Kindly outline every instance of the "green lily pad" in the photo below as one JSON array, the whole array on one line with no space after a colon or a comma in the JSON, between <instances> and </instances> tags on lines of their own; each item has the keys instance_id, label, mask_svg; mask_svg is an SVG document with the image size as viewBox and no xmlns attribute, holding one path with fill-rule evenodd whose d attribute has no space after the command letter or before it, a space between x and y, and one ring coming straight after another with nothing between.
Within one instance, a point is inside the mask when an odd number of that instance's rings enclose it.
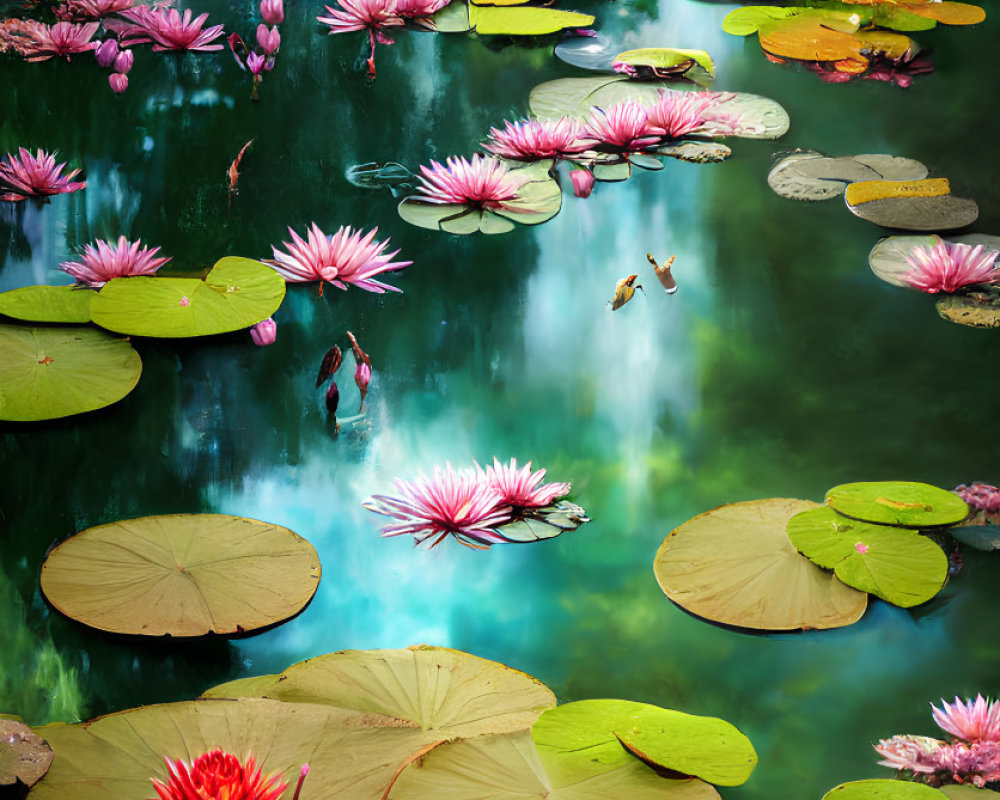
<instances>
[{"instance_id":1,"label":"green lily pad","mask_svg":"<svg viewBox=\"0 0 1000 800\"><path fill-rule=\"evenodd\" d=\"M400 650L346 651L323 655L290 666L267 687L264 678L227 683L209 691L212 697L264 696L286 702L328 705L390 716L407 721L432 735L431 739L447 739L526 730L544 709L555 705L555 697L548 688L530 676L505 665L446 648L415 646Z\"/></svg>"},{"instance_id":2,"label":"green lily pad","mask_svg":"<svg viewBox=\"0 0 1000 800\"><path fill-rule=\"evenodd\" d=\"M829 490L826 495L826 504L844 516L867 522L911 528L929 528L953 525L968 517L969 508L963 500L951 492L925 483L893 481L845 483Z\"/></svg>"},{"instance_id":3,"label":"green lily pad","mask_svg":"<svg viewBox=\"0 0 1000 800\"><path fill-rule=\"evenodd\" d=\"M903 607L911 607L927 601L939 592L947 578L948 558L935 542L915 531L862 522L844 517L826 506L796 514L788 523L787 532L791 543L803 554L819 566L833 570L840 580L853 588L871 593L892 604Z\"/></svg>"},{"instance_id":4,"label":"green lily pad","mask_svg":"<svg viewBox=\"0 0 1000 800\"><path fill-rule=\"evenodd\" d=\"M270 317L283 301L286 282L276 271L258 261L244 258L226 257L217 262L204 278L132 277L116 278L108 282L92 300L91 319L101 327L124 334L168 338L191 337L218 334L247 328Z\"/></svg>"},{"instance_id":5,"label":"green lily pad","mask_svg":"<svg viewBox=\"0 0 1000 800\"><path fill-rule=\"evenodd\" d=\"M150 706L112 714L80 725L48 725L39 729L58 755L45 778L32 789L32 800L147 800L154 793L149 778L167 779L164 757L190 759L218 747L242 759L253 753L264 774L280 772L293 784L302 763L308 762L310 769L305 796L321 799L380 800L398 767L427 745L429 736L406 721L355 711L318 705L285 703L268 699L250 698L234 700L201 700Z\"/></svg>"},{"instance_id":6,"label":"green lily pad","mask_svg":"<svg viewBox=\"0 0 1000 800\"><path fill-rule=\"evenodd\" d=\"M286 528L246 518L215 514L176 514L126 520L90 528L67 539L50 552L41 568L41 589L50 603L67 616L100 630L135 635L189 637L210 633L235 634L266 627L294 616L311 600L320 579L319 559L311 544Z\"/></svg>"},{"instance_id":7,"label":"green lily pad","mask_svg":"<svg viewBox=\"0 0 1000 800\"><path fill-rule=\"evenodd\" d=\"M424 758L420 768L410 767L403 771L389 795L389 800L466 800L492 798L507 800L602 800L606 798L627 798L631 800L718 800L719 796L714 787L698 779L678 780L662 778L639 760L628 755L628 761L595 776L592 770L581 768L579 759L568 761L559 754L538 752L528 732L483 737L450 743L435 749Z\"/></svg>"},{"instance_id":8,"label":"green lily pad","mask_svg":"<svg viewBox=\"0 0 1000 800\"><path fill-rule=\"evenodd\" d=\"M816 201L828 199L842 195L847 184L860 181L883 180L920 180L927 176L927 168L918 161L884 154L866 154L833 158L825 156L816 151L803 151L790 154L777 162L768 175L768 184L775 193L785 198L806 201Z\"/></svg>"},{"instance_id":9,"label":"green lily pad","mask_svg":"<svg viewBox=\"0 0 1000 800\"><path fill-rule=\"evenodd\" d=\"M797 552L784 531L789 518L818 504L803 500L774 498L721 506L687 521L667 536L656 555L654 569L658 582L668 598L693 614L718 623L752 629L773 631L839 627L855 623L864 613L868 596L847 586Z\"/></svg>"},{"instance_id":10,"label":"green lily pad","mask_svg":"<svg viewBox=\"0 0 1000 800\"><path fill-rule=\"evenodd\" d=\"M822 800L945 800L942 792L924 784L908 781L884 779L874 779L857 781L841 784L825 794Z\"/></svg>"},{"instance_id":11,"label":"green lily pad","mask_svg":"<svg viewBox=\"0 0 1000 800\"><path fill-rule=\"evenodd\" d=\"M668 71L683 67L687 68L691 62L699 65L711 76L715 76L715 66L710 54L702 50L696 50L665 48L639 48L620 53L613 58L613 62L634 66L645 66Z\"/></svg>"},{"instance_id":12,"label":"green lily pad","mask_svg":"<svg viewBox=\"0 0 1000 800\"><path fill-rule=\"evenodd\" d=\"M52 762L54 754L49 744L26 725L17 721L0 719L0 787L21 783L28 787L35 785L47 772Z\"/></svg>"},{"instance_id":13,"label":"green lily pad","mask_svg":"<svg viewBox=\"0 0 1000 800\"><path fill-rule=\"evenodd\" d=\"M470 28L468 3L463 0L453 0L431 16L433 29L441 33L452 33L467 32Z\"/></svg>"},{"instance_id":14,"label":"green lily pad","mask_svg":"<svg viewBox=\"0 0 1000 800\"><path fill-rule=\"evenodd\" d=\"M750 6L735 9L727 14L722 23L723 31L732 35L745 36L756 32L761 28L772 24L776 21L794 16L801 10L794 7Z\"/></svg>"},{"instance_id":15,"label":"green lily pad","mask_svg":"<svg viewBox=\"0 0 1000 800\"><path fill-rule=\"evenodd\" d=\"M528 510L521 518L495 529L499 535L512 542L530 542L553 538L565 532L575 530L582 524L590 521L584 508L567 501L560 501L553 505L543 508Z\"/></svg>"},{"instance_id":16,"label":"green lily pad","mask_svg":"<svg viewBox=\"0 0 1000 800\"><path fill-rule=\"evenodd\" d=\"M951 784L941 787L940 791L944 794L951 800L998 800L992 795L1000 795L995 791L983 788L978 788L968 784Z\"/></svg>"},{"instance_id":17,"label":"green lily pad","mask_svg":"<svg viewBox=\"0 0 1000 800\"><path fill-rule=\"evenodd\" d=\"M9 317L25 321L57 323L90 323L90 302L95 293L93 290L68 286L43 286L39 285L20 288L0 293L0 313Z\"/></svg>"},{"instance_id":18,"label":"green lily pad","mask_svg":"<svg viewBox=\"0 0 1000 800\"><path fill-rule=\"evenodd\" d=\"M138 354L127 341L89 327L41 328L0 324L0 421L36 421L70 416L105 407L122 399L135 387L141 374L142 365Z\"/></svg>"},{"instance_id":19,"label":"green lily pad","mask_svg":"<svg viewBox=\"0 0 1000 800\"><path fill-rule=\"evenodd\" d=\"M967 295L952 295L940 297L936 302L935 306L939 316L951 322L977 328L1000 328L1000 293L994 287L982 292L977 292Z\"/></svg>"},{"instance_id":20,"label":"green lily pad","mask_svg":"<svg viewBox=\"0 0 1000 800\"><path fill-rule=\"evenodd\" d=\"M595 18L591 15L542 7L526 7L482 6L470 4L468 8L470 26L481 35L508 35L531 36L545 35L571 28L584 28L593 24Z\"/></svg>"},{"instance_id":21,"label":"green lily pad","mask_svg":"<svg viewBox=\"0 0 1000 800\"><path fill-rule=\"evenodd\" d=\"M696 716L647 704L622 700L599 699L573 702L545 711L532 726L531 734L540 754L558 756L559 774L564 771L582 774L588 771L595 775L624 766L635 756L660 768L695 777L717 785L736 786L746 782L757 763L757 755L749 739L730 723L717 718Z\"/></svg>"}]
</instances>

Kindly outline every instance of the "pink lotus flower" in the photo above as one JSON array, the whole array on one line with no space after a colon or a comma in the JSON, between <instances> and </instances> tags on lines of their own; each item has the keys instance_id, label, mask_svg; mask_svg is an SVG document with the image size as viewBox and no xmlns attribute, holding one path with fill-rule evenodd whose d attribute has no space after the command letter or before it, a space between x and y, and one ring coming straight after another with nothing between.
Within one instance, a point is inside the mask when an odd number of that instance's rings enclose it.
<instances>
[{"instance_id":1,"label":"pink lotus flower","mask_svg":"<svg viewBox=\"0 0 1000 800\"><path fill-rule=\"evenodd\" d=\"M942 700L941 710L931 704L933 718L940 728L955 737L968 742L986 741L991 742L1000 742L1000 701L988 702L979 693L975 700L962 702L957 696L954 703L950 705Z\"/></svg>"},{"instance_id":2,"label":"pink lotus flower","mask_svg":"<svg viewBox=\"0 0 1000 800\"><path fill-rule=\"evenodd\" d=\"M254 325L250 329L251 337L254 344L258 346L265 346L273 344L276 340L276 332L277 326L273 318L270 317Z\"/></svg>"},{"instance_id":3,"label":"pink lotus flower","mask_svg":"<svg viewBox=\"0 0 1000 800\"><path fill-rule=\"evenodd\" d=\"M928 737L904 735L897 735L887 740L880 740L873 748L884 757L878 764L899 770L906 770L914 773L931 774L938 770L938 764L935 754L939 748L945 746L944 742Z\"/></svg>"},{"instance_id":4,"label":"pink lotus flower","mask_svg":"<svg viewBox=\"0 0 1000 800\"><path fill-rule=\"evenodd\" d=\"M993 742L976 742L969 744L957 742L950 745L944 745L935 752L938 770L946 774L941 779L942 784L946 780L956 783L970 783L981 788L987 783L1000 779L1000 744Z\"/></svg>"},{"instance_id":5,"label":"pink lotus flower","mask_svg":"<svg viewBox=\"0 0 1000 800\"><path fill-rule=\"evenodd\" d=\"M373 229L364 235L348 226L341 226L335 234L327 236L313 222L306 242L289 227L292 242L282 243L288 252L282 252L272 245L274 260L269 262L288 282L328 281L342 290L350 284L375 293L401 290L373 279L374 275L399 270L410 265L412 261L393 262L392 258L400 251L383 254L390 241L373 241L378 229Z\"/></svg>"},{"instance_id":6,"label":"pink lotus flower","mask_svg":"<svg viewBox=\"0 0 1000 800\"><path fill-rule=\"evenodd\" d=\"M471 470L456 472L449 463L443 470L435 466L432 479L422 477L412 483L396 478L396 486L402 497L375 495L367 499L362 505L370 511L394 518L400 522L384 526L381 536L413 535L418 545L433 538L430 547L434 547L450 535L464 545L478 549L487 549L491 544L507 541L492 529L511 520L511 508L500 505L501 495L482 476Z\"/></svg>"},{"instance_id":7,"label":"pink lotus flower","mask_svg":"<svg viewBox=\"0 0 1000 800\"><path fill-rule=\"evenodd\" d=\"M445 167L432 159L430 168L422 164L418 199L427 202L445 204L466 204L480 209L517 208L513 201L519 200L518 191L528 179L509 173L503 163L495 159L476 154L469 160L459 156L447 157Z\"/></svg>"},{"instance_id":8,"label":"pink lotus flower","mask_svg":"<svg viewBox=\"0 0 1000 800\"><path fill-rule=\"evenodd\" d=\"M278 50L281 40L280 34L276 26L270 29L265 25L262 24L257 27L256 36L259 45L266 55L272 55Z\"/></svg>"},{"instance_id":9,"label":"pink lotus flower","mask_svg":"<svg viewBox=\"0 0 1000 800\"><path fill-rule=\"evenodd\" d=\"M75 278L80 283L93 287L100 287L113 278L154 274L164 264L169 261L171 257L154 257L160 248L141 247L141 239L130 243L124 236L120 236L116 246L110 246L105 240L97 239L95 245L86 245L82 254L83 262L62 262L60 268Z\"/></svg>"},{"instance_id":10,"label":"pink lotus flower","mask_svg":"<svg viewBox=\"0 0 1000 800\"><path fill-rule=\"evenodd\" d=\"M250 73L254 75L255 77L261 74L265 68L267 59L264 55L254 52L248 54L246 61L246 66Z\"/></svg>"},{"instance_id":11,"label":"pink lotus flower","mask_svg":"<svg viewBox=\"0 0 1000 800\"><path fill-rule=\"evenodd\" d=\"M584 140L588 145L605 145L628 152L638 151L657 143L661 138L657 129L650 125L646 108L636 101L627 101L612 106L606 111L597 107L592 107L590 121L585 125Z\"/></svg>"},{"instance_id":12,"label":"pink lotus flower","mask_svg":"<svg viewBox=\"0 0 1000 800\"><path fill-rule=\"evenodd\" d=\"M590 196L594 185L595 179L593 174L589 169L577 168L571 170L570 176L574 189L574 193L577 197L586 198Z\"/></svg>"},{"instance_id":13,"label":"pink lotus flower","mask_svg":"<svg viewBox=\"0 0 1000 800\"><path fill-rule=\"evenodd\" d=\"M68 0L59 5L55 11L56 18L62 20L97 19L129 9L135 4L135 0Z\"/></svg>"},{"instance_id":14,"label":"pink lotus flower","mask_svg":"<svg viewBox=\"0 0 1000 800\"><path fill-rule=\"evenodd\" d=\"M580 141L583 131L583 126L579 121L571 117L563 117L557 120L520 120L515 122L505 121L503 130L492 128L489 133L490 140L482 148L500 157L515 159L531 159L556 158L581 152L587 148L587 144Z\"/></svg>"},{"instance_id":15,"label":"pink lotus flower","mask_svg":"<svg viewBox=\"0 0 1000 800\"><path fill-rule=\"evenodd\" d=\"M376 30L388 26L400 26L404 22L398 15L396 0L337 0L339 8L324 5L329 17L317 17L318 21L329 26L331 34L362 30Z\"/></svg>"},{"instance_id":16,"label":"pink lotus flower","mask_svg":"<svg viewBox=\"0 0 1000 800\"><path fill-rule=\"evenodd\" d=\"M739 115L724 112L719 106L727 100L730 94L713 92L677 91L660 89L657 102L648 109L648 122L667 138L674 139L693 134L717 136L733 132L739 124Z\"/></svg>"},{"instance_id":17,"label":"pink lotus flower","mask_svg":"<svg viewBox=\"0 0 1000 800\"><path fill-rule=\"evenodd\" d=\"M991 514L1000 513L1000 488L986 483L975 482L970 485L962 484L955 488L954 492L975 511L981 511Z\"/></svg>"},{"instance_id":18,"label":"pink lotus flower","mask_svg":"<svg viewBox=\"0 0 1000 800\"><path fill-rule=\"evenodd\" d=\"M33 157L29 151L21 147L17 156L7 153L0 162L0 189L10 190L0 196L0 200L19 201L31 196L39 197L72 192L85 188L87 182L72 182L72 178L79 173L79 169L73 170L65 175L61 174L65 163L56 165L54 157L41 149Z\"/></svg>"},{"instance_id":19,"label":"pink lotus flower","mask_svg":"<svg viewBox=\"0 0 1000 800\"><path fill-rule=\"evenodd\" d=\"M513 506L519 508L538 508L550 505L554 499L568 494L571 490L571 483L550 483L539 486L546 472L543 468L532 474L530 461L522 468L518 470L516 459L512 458L508 464L502 464L495 456L493 466L488 466L484 473L477 467L485 481L501 495L500 504Z\"/></svg>"},{"instance_id":20,"label":"pink lotus flower","mask_svg":"<svg viewBox=\"0 0 1000 800\"><path fill-rule=\"evenodd\" d=\"M79 24L63 21L50 26L40 25L34 30L32 40L25 45L25 57L27 61L32 62L47 60L55 56L65 56L68 60L72 54L91 51L95 45L90 41L100 26L98 22Z\"/></svg>"},{"instance_id":21,"label":"pink lotus flower","mask_svg":"<svg viewBox=\"0 0 1000 800\"><path fill-rule=\"evenodd\" d=\"M180 759L175 760L165 759L169 775L167 783L151 778L155 790L161 800L277 800L288 786L277 773L265 777L252 756L247 757L245 764L241 763L237 757L220 749L199 755L190 765Z\"/></svg>"},{"instance_id":22,"label":"pink lotus flower","mask_svg":"<svg viewBox=\"0 0 1000 800\"><path fill-rule=\"evenodd\" d=\"M399 17L406 19L420 19L429 17L448 4L451 0L397 0L396 12Z\"/></svg>"},{"instance_id":23,"label":"pink lotus flower","mask_svg":"<svg viewBox=\"0 0 1000 800\"><path fill-rule=\"evenodd\" d=\"M122 16L134 23L136 27L128 35L129 43L153 42L153 51L213 51L223 49L223 44L212 44L213 41L223 34L223 24L202 28L209 14L204 13L193 19L191 9L183 10L183 16L177 9L161 7L153 8L141 5L122 12Z\"/></svg>"},{"instance_id":24,"label":"pink lotus flower","mask_svg":"<svg viewBox=\"0 0 1000 800\"><path fill-rule=\"evenodd\" d=\"M283 0L261 0L260 5L260 12L264 23L270 26L275 26L280 24L284 21Z\"/></svg>"},{"instance_id":25,"label":"pink lotus flower","mask_svg":"<svg viewBox=\"0 0 1000 800\"><path fill-rule=\"evenodd\" d=\"M982 245L972 246L965 244L947 242L937 237L937 241L932 246L915 246L905 258L912 268L901 276L902 280L911 286L928 293L952 293L968 285L979 283L995 283L1000 281L1000 273L993 264L1000 253L993 250L986 250Z\"/></svg>"}]
</instances>

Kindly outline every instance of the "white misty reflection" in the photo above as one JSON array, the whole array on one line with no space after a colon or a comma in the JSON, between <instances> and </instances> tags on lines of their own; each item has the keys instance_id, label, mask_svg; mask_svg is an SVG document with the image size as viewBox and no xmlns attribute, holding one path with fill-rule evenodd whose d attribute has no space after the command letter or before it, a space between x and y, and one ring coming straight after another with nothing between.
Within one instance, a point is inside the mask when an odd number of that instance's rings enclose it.
<instances>
[{"instance_id":1,"label":"white misty reflection","mask_svg":"<svg viewBox=\"0 0 1000 800\"><path fill-rule=\"evenodd\" d=\"M40 206L32 199L21 201L12 212L14 235L19 240L19 246L9 248L3 269L0 273L0 291L41 284L59 284L71 282L56 266L67 254L65 247L67 209L73 198L67 195L56 195Z\"/></svg>"}]
</instances>

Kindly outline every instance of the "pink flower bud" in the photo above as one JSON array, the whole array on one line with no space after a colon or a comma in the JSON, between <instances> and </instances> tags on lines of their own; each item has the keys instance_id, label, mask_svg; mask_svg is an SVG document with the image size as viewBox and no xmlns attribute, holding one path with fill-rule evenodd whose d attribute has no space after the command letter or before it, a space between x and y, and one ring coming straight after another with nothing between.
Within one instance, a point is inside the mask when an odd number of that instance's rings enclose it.
<instances>
[{"instance_id":1,"label":"pink flower bud","mask_svg":"<svg viewBox=\"0 0 1000 800\"><path fill-rule=\"evenodd\" d=\"M283 0L261 0L260 7L261 16L266 24L272 26L277 25L282 23L284 19L283 4Z\"/></svg>"},{"instance_id":2,"label":"pink flower bud","mask_svg":"<svg viewBox=\"0 0 1000 800\"><path fill-rule=\"evenodd\" d=\"M95 56L99 65L104 68L108 68L113 64L118 53L118 42L114 39L107 39L99 44L95 51Z\"/></svg>"},{"instance_id":3,"label":"pink flower bud","mask_svg":"<svg viewBox=\"0 0 1000 800\"><path fill-rule=\"evenodd\" d=\"M265 25L261 24L257 28L256 35L258 44L266 55L271 55L277 51L280 45L280 33L276 27L269 29Z\"/></svg>"},{"instance_id":4,"label":"pink flower bud","mask_svg":"<svg viewBox=\"0 0 1000 800\"><path fill-rule=\"evenodd\" d=\"M134 53L130 50L123 50L118 53L114 60L114 71L123 75L129 72L133 65L134 61Z\"/></svg>"},{"instance_id":5,"label":"pink flower bud","mask_svg":"<svg viewBox=\"0 0 1000 800\"><path fill-rule=\"evenodd\" d=\"M251 327L250 331L252 339L255 345L262 346L273 344L276 339L276 332L277 326L273 318L269 318Z\"/></svg>"},{"instance_id":6,"label":"pink flower bud","mask_svg":"<svg viewBox=\"0 0 1000 800\"><path fill-rule=\"evenodd\" d=\"M264 55L253 52L247 56L246 64L249 71L255 76L259 76L264 69L266 61L266 57Z\"/></svg>"},{"instance_id":7,"label":"pink flower bud","mask_svg":"<svg viewBox=\"0 0 1000 800\"><path fill-rule=\"evenodd\" d=\"M569 173L574 187L574 192L577 197L586 198L591 194L595 179L591 171L584 169L574 169Z\"/></svg>"},{"instance_id":8,"label":"pink flower bud","mask_svg":"<svg viewBox=\"0 0 1000 800\"><path fill-rule=\"evenodd\" d=\"M128 88L128 76L126 75L115 72L109 75L108 80L111 88L117 95L122 93Z\"/></svg>"}]
</instances>

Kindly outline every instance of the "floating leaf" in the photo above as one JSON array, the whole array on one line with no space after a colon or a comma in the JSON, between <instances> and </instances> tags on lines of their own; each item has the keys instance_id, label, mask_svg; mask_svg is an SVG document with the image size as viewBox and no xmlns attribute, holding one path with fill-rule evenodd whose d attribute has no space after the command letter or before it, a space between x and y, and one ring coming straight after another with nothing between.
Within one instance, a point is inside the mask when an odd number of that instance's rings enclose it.
<instances>
[{"instance_id":1,"label":"floating leaf","mask_svg":"<svg viewBox=\"0 0 1000 800\"><path fill-rule=\"evenodd\" d=\"M275 624L299 613L315 593L320 576L319 560L312 545L288 529L255 520L219 514L176 514L125 520L88 529L66 540L50 552L41 569L41 589L51 604L67 616L101 630L125 634L178 637L242 633Z\"/></svg>"},{"instance_id":2,"label":"floating leaf","mask_svg":"<svg viewBox=\"0 0 1000 800\"><path fill-rule=\"evenodd\" d=\"M70 416L105 407L122 399L135 387L141 374L142 365L138 354L128 342L89 327L55 328L24 327L0 324L0 421L36 421Z\"/></svg>"},{"instance_id":3,"label":"floating leaf","mask_svg":"<svg viewBox=\"0 0 1000 800\"><path fill-rule=\"evenodd\" d=\"M496 533L511 542L531 542L553 538L564 532L575 530L582 524L591 521L582 507L567 501L561 501L548 507L528 510L519 519L495 529Z\"/></svg>"},{"instance_id":4,"label":"floating leaf","mask_svg":"<svg viewBox=\"0 0 1000 800\"><path fill-rule=\"evenodd\" d=\"M492 798L508 800L600 800L606 798L627 798L631 800L718 800L719 795L711 785L697 779L677 780L662 778L636 758L628 757L628 761L615 768L594 776L593 771L581 766L579 758L569 763L561 756L537 751L529 734L523 733L484 737L446 744L430 752L421 762L406 768L393 788L388 800L466 800Z\"/></svg>"},{"instance_id":5,"label":"floating leaf","mask_svg":"<svg viewBox=\"0 0 1000 800\"><path fill-rule=\"evenodd\" d=\"M257 261L245 258L227 257L218 261L203 279L155 277L136 277L116 278L108 282L92 300L91 315L95 323L109 330L132 335L171 338L211 335L247 328L271 316L281 303L285 292L285 281L276 271Z\"/></svg>"},{"instance_id":6,"label":"floating leaf","mask_svg":"<svg viewBox=\"0 0 1000 800\"><path fill-rule=\"evenodd\" d=\"M881 279L895 286L906 288L914 288L904 281L902 276L915 268L906 259L916 246L931 247L939 241L940 237L934 236L891 236L882 239L873 247L868 258L870 268Z\"/></svg>"},{"instance_id":7,"label":"floating leaf","mask_svg":"<svg viewBox=\"0 0 1000 800\"><path fill-rule=\"evenodd\" d=\"M867 606L867 595L848 587L798 553L785 534L786 523L794 514L818 506L810 501L774 498L723 506L693 518L674 530L664 541L656 555L654 570L661 588L671 600L697 616L723 624L762 630L787 630L840 627L858 621Z\"/></svg>"},{"instance_id":8,"label":"floating leaf","mask_svg":"<svg viewBox=\"0 0 1000 800\"><path fill-rule=\"evenodd\" d=\"M531 36L546 35L570 28L585 28L592 24L595 18L589 15L549 8L520 6L516 7L483 6L469 5L469 24L481 35L512 35Z\"/></svg>"},{"instance_id":9,"label":"floating leaf","mask_svg":"<svg viewBox=\"0 0 1000 800\"><path fill-rule=\"evenodd\" d=\"M392 188L404 183L415 181L415 177L411 171L403 165L395 162L368 162L349 167L344 176L355 187L373 189Z\"/></svg>"},{"instance_id":10,"label":"floating leaf","mask_svg":"<svg viewBox=\"0 0 1000 800\"><path fill-rule=\"evenodd\" d=\"M858 181L899 180L918 180L926 177L927 169L922 163L913 160L885 154L866 154L833 158L824 156L816 151L803 151L790 154L777 162L768 175L768 184L780 196L797 200L812 201L828 199L842 194L847 184Z\"/></svg>"},{"instance_id":11,"label":"floating leaf","mask_svg":"<svg viewBox=\"0 0 1000 800\"><path fill-rule=\"evenodd\" d=\"M787 533L793 545L818 566L834 569L837 578L852 588L871 593L897 606L911 607L927 601L940 591L948 575L948 559L942 549L930 539L914 531L862 522L844 517L826 506L796 514L787 524Z\"/></svg>"},{"instance_id":12,"label":"floating leaf","mask_svg":"<svg viewBox=\"0 0 1000 800\"><path fill-rule=\"evenodd\" d=\"M262 688L263 678L250 681L234 681L209 691L213 697L265 696L287 702L321 704L385 715L408 721L433 735L430 739L447 739L526 730L543 710L555 705L555 698L549 689L531 676L498 663L446 648L415 646L399 650L345 651L316 657L293 665L277 676L271 686Z\"/></svg>"},{"instance_id":13,"label":"floating leaf","mask_svg":"<svg viewBox=\"0 0 1000 800\"><path fill-rule=\"evenodd\" d=\"M90 303L94 294L93 290L71 286L29 286L0 293L0 314L16 319L35 322L64 323L90 323Z\"/></svg>"},{"instance_id":14,"label":"floating leaf","mask_svg":"<svg viewBox=\"0 0 1000 800\"><path fill-rule=\"evenodd\" d=\"M711 76L715 75L714 63L711 57L706 51L668 48L639 48L620 53L614 57L613 62L633 66L644 66L666 71L687 71L693 63L699 65Z\"/></svg>"},{"instance_id":15,"label":"floating leaf","mask_svg":"<svg viewBox=\"0 0 1000 800\"><path fill-rule=\"evenodd\" d=\"M557 756L561 769L580 774L588 772L595 775L627 765L634 755L660 768L695 777L717 785L736 786L746 782L757 763L757 755L749 739L734 726L718 718L697 716L642 703L610 699L574 701L545 711L532 726L531 734L540 754Z\"/></svg>"},{"instance_id":16,"label":"floating leaf","mask_svg":"<svg viewBox=\"0 0 1000 800\"><path fill-rule=\"evenodd\" d=\"M432 15L431 19L434 30L443 33L451 33L466 32L470 29L468 4L463 0L453 0Z\"/></svg>"},{"instance_id":17,"label":"floating leaf","mask_svg":"<svg viewBox=\"0 0 1000 800\"><path fill-rule=\"evenodd\" d=\"M983 788L978 788L969 784L949 784L941 787L940 791L944 794L951 800L998 800L992 796L999 793Z\"/></svg>"},{"instance_id":18,"label":"floating leaf","mask_svg":"<svg viewBox=\"0 0 1000 800\"><path fill-rule=\"evenodd\" d=\"M957 541L974 549L982 551L991 551L1000 549L1000 525L992 524L985 525L960 525L952 528L949 532Z\"/></svg>"},{"instance_id":19,"label":"floating leaf","mask_svg":"<svg viewBox=\"0 0 1000 800\"><path fill-rule=\"evenodd\" d=\"M957 228L970 224L978 217L978 207L974 200L951 196L949 180L943 178L914 181L869 181L850 184L845 191L845 199L849 208L855 215L885 227L912 230L941 230Z\"/></svg>"},{"instance_id":20,"label":"floating leaf","mask_svg":"<svg viewBox=\"0 0 1000 800\"><path fill-rule=\"evenodd\" d=\"M839 514L866 522L912 528L928 528L952 525L963 520L968 516L969 508L963 500L951 492L925 483L894 481L858 482L839 485L829 490L826 495L826 504Z\"/></svg>"},{"instance_id":21,"label":"floating leaf","mask_svg":"<svg viewBox=\"0 0 1000 800\"><path fill-rule=\"evenodd\" d=\"M908 781L881 779L872 779L852 782L841 784L825 794L822 800L945 800L942 792L924 784Z\"/></svg>"},{"instance_id":22,"label":"floating leaf","mask_svg":"<svg viewBox=\"0 0 1000 800\"><path fill-rule=\"evenodd\" d=\"M975 5L947 0L940 2L936 0L912 0L908 2L904 1L899 4L900 10L904 10L908 13L926 17L948 25L970 25L977 24L985 20L986 15L984 9Z\"/></svg>"},{"instance_id":23,"label":"floating leaf","mask_svg":"<svg viewBox=\"0 0 1000 800\"><path fill-rule=\"evenodd\" d=\"M734 35L745 36L756 32L762 27L767 27L777 21L797 15L801 10L793 7L757 6L749 6L735 9L727 14L723 20L722 27L725 32Z\"/></svg>"},{"instance_id":24,"label":"floating leaf","mask_svg":"<svg viewBox=\"0 0 1000 800\"><path fill-rule=\"evenodd\" d=\"M719 142L685 141L680 141L675 143L665 144L657 147L653 152L680 160L693 163L716 163L725 160L732 154L732 150L727 146Z\"/></svg>"},{"instance_id":25,"label":"floating leaf","mask_svg":"<svg viewBox=\"0 0 1000 800\"><path fill-rule=\"evenodd\" d=\"M53 760L53 751L47 742L35 733L26 725L17 721L0 719L0 787L13 785L19 782L28 787L35 785L47 772Z\"/></svg>"},{"instance_id":26,"label":"floating leaf","mask_svg":"<svg viewBox=\"0 0 1000 800\"><path fill-rule=\"evenodd\" d=\"M966 295L954 295L941 297L936 302L936 310L942 318L955 323L978 328L995 328L1000 327L1000 292L992 288L983 292L976 292Z\"/></svg>"}]
</instances>

